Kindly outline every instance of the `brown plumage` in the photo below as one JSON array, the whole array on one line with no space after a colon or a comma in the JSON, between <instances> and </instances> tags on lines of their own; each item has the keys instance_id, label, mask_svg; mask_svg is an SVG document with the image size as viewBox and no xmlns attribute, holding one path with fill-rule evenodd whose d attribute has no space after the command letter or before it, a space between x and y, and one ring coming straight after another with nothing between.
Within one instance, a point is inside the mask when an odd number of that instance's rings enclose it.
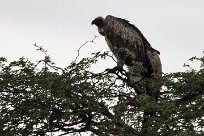
<instances>
[{"instance_id":1,"label":"brown plumage","mask_svg":"<svg viewBox=\"0 0 204 136\"><path fill-rule=\"evenodd\" d=\"M112 51L118 62L118 65L122 65L125 64L130 67L134 65L133 63L136 62L141 62L143 66L146 70L146 72L142 73L142 76L147 77L152 77L152 75L159 75L162 73L162 69L161 62L159 56L160 52L153 48L152 48L150 44L137 27L131 24L126 20L109 15L104 19L103 17L99 17L95 18L92 22L92 24L95 24L98 28L99 33L104 36L107 43L111 51Z\"/></svg>"}]
</instances>

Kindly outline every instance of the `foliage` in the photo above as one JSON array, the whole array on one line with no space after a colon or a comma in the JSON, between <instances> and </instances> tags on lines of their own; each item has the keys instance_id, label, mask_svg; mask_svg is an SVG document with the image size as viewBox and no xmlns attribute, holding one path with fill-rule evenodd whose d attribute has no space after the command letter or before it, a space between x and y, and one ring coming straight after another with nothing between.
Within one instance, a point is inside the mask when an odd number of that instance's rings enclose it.
<instances>
[{"instance_id":1,"label":"foliage","mask_svg":"<svg viewBox=\"0 0 204 136\"><path fill-rule=\"evenodd\" d=\"M184 136L203 135L204 125L204 58L199 58L195 57L190 60L196 60L201 62L201 66L199 70L189 69L189 71L164 74L162 78L152 80L152 84L163 81L163 88L157 102L151 96L144 93L140 94L134 89L128 85L128 72L124 70L121 71L113 69L98 73L91 72L91 67L97 63L101 59L105 59L111 56L106 52L102 53L98 52L93 54L91 58L84 58L78 62L72 62L68 67L64 68L57 67L43 49L37 46L39 50L45 53L45 58L35 63L30 62L29 60L23 57L16 61L8 63L4 57L0 59L0 125L0 135L20 135L24 136L31 135L52 135L58 132L58 135L75 134L85 132L90 132L94 135L125 135L129 136L134 135L142 136L149 135L173 135ZM144 112L154 113L154 115L146 114Z\"/></svg>"}]
</instances>

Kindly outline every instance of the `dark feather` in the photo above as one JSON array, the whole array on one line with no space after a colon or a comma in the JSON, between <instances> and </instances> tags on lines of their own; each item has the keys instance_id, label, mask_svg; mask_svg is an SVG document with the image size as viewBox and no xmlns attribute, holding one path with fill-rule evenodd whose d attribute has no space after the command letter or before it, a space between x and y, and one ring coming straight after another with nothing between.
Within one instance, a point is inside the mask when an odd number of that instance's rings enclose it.
<instances>
[{"instance_id":1,"label":"dark feather","mask_svg":"<svg viewBox=\"0 0 204 136\"><path fill-rule=\"evenodd\" d=\"M132 52L135 56L135 61L137 61L142 62L144 67L148 70L149 75L153 73L161 72L161 70L157 70L157 69L161 69L161 65L159 66L161 63L159 57L159 51L158 51L151 47L150 43L146 39L138 28L132 24L130 24L127 20L115 17L108 15L105 19L105 24L104 28L105 32L105 37L108 44L108 45L113 53L116 57L118 61L124 61L125 64L128 65L125 60L124 56L128 56L123 54L123 55L119 54L121 48L125 48Z\"/></svg>"}]
</instances>

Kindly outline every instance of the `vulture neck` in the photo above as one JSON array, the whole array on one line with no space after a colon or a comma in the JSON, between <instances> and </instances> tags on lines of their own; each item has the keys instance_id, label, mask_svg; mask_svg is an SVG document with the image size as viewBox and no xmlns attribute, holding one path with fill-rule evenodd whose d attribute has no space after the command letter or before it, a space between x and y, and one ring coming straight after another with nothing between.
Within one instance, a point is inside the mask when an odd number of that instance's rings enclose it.
<instances>
[{"instance_id":1,"label":"vulture neck","mask_svg":"<svg viewBox=\"0 0 204 136\"><path fill-rule=\"evenodd\" d=\"M101 35L105 36L105 32L104 27L98 27L98 31Z\"/></svg>"}]
</instances>

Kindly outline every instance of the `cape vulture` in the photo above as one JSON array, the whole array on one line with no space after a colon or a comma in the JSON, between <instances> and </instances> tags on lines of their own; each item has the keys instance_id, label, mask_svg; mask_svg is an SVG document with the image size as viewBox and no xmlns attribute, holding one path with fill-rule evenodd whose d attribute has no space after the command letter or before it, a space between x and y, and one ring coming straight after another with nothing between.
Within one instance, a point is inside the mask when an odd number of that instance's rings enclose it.
<instances>
[{"instance_id":1,"label":"cape vulture","mask_svg":"<svg viewBox=\"0 0 204 136\"><path fill-rule=\"evenodd\" d=\"M98 31L101 35L105 37L105 39L110 49L116 58L119 66L121 66L125 64L130 67L134 65L134 62L140 62L146 70L142 75L143 76L149 78L147 77L151 77L154 75L160 75L162 72L162 68L160 58L159 56L160 52L153 48L137 27L132 24L130 24L127 20L116 17L109 15L104 18L100 16L96 18L92 21L92 25L94 24L98 27Z\"/></svg>"}]
</instances>

